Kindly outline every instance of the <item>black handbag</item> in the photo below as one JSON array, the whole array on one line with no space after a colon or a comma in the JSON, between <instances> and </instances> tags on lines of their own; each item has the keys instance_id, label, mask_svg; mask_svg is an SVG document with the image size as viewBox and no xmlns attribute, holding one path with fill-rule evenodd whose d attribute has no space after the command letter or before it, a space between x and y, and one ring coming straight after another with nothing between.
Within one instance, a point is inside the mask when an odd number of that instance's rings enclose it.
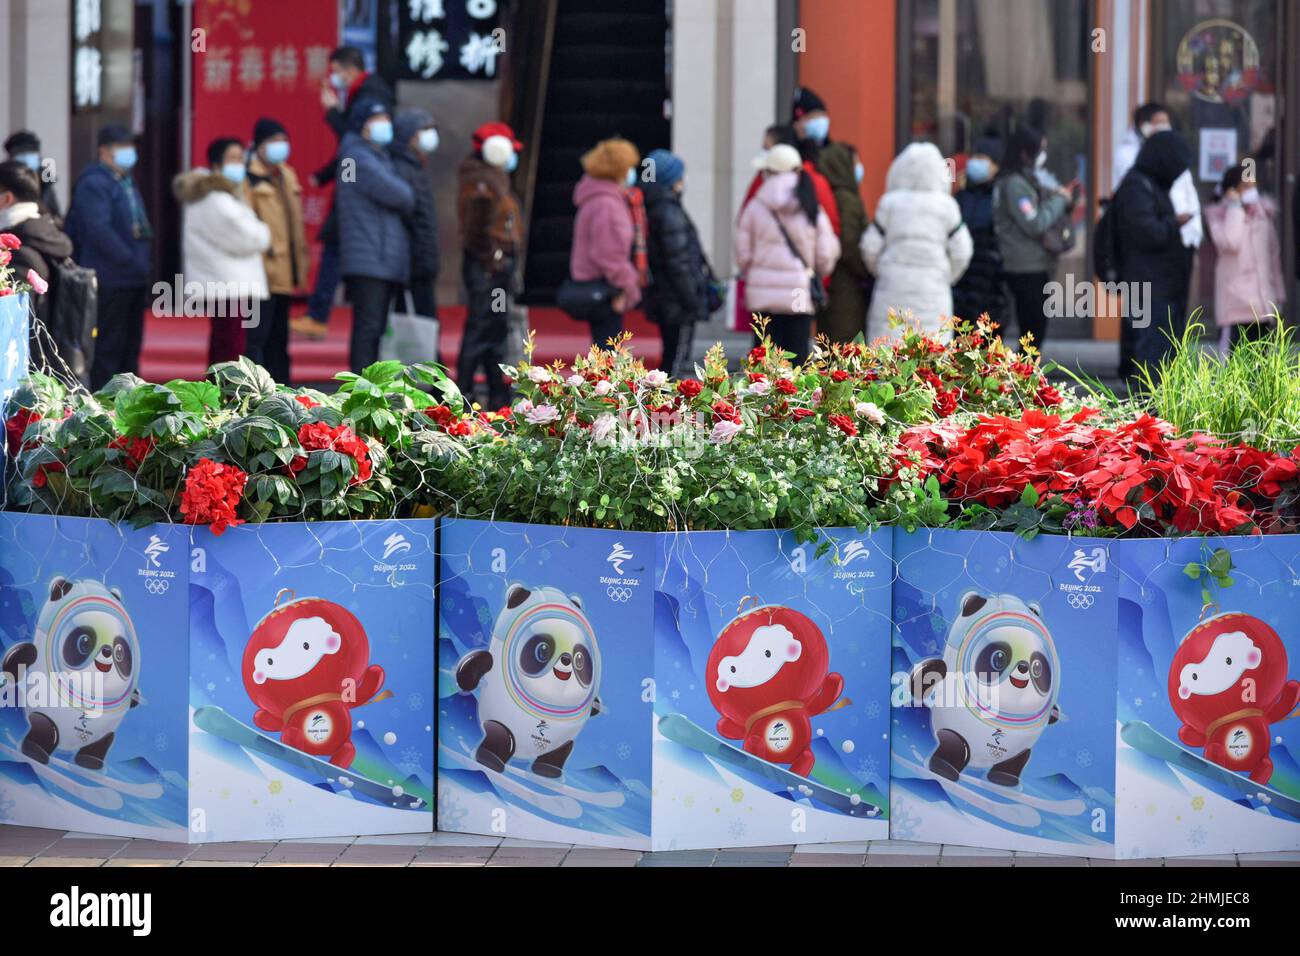
<instances>
[{"instance_id":1,"label":"black handbag","mask_svg":"<svg viewBox=\"0 0 1300 956\"><path fill-rule=\"evenodd\" d=\"M769 209L790 251L809 274L809 285L810 299L815 312L821 312L828 306L829 302L828 292L822 279L814 268L807 263L787 232L776 210Z\"/></svg>"},{"instance_id":2,"label":"black handbag","mask_svg":"<svg viewBox=\"0 0 1300 956\"><path fill-rule=\"evenodd\" d=\"M577 321L589 321L598 316L619 293L619 289L603 279L578 281L569 277L562 282L556 293L556 306Z\"/></svg>"}]
</instances>

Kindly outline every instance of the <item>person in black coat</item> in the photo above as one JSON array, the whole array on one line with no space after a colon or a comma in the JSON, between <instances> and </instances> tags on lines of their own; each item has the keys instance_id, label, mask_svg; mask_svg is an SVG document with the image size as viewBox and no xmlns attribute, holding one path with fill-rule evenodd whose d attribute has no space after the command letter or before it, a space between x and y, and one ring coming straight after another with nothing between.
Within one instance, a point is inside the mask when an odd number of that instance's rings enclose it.
<instances>
[{"instance_id":1,"label":"person in black coat","mask_svg":"<svg viewBox=\"0 0 1300 956\"><path fill-rule=\"evenodd\" d=\"M684 169L683 161L671 152L661 149L652 151L647 158L654 172L654 180L642 182L647 217L647 247L650 281L643 293L643 307L648 318L659 326L663 346L660 368L676 379L690 374L695 323L708 320L708 286L711 279L711 270L703 254L696 229L681 203Z\"/></svg>"},{"instance_id":2,"label":"person in black coat","mask_svg":"<svg viewBox=\"0 0 1300 956\"><path fill-rule=\"evenodd\" d=\"M1186 328L1191 264L1184 251L1180 231L1190 214L1176 215L1168 193L1174 181L1190 166L1191 152L1181 134L1170 130L1157 133L1145 141L1132 168L1123 181L1113 200L1119 263L1119 280L1133 290L1143 283L1150 296L1129 295L1122 324L1120 374L1124 379L1132 376L1140 364L1153 369L1172 351L1172 340L1180 339ZM1140 304L1146 308L1136 315Z\"/></svg>"},{"instance_id":3,"label":"person in black coat","mask_svg":"<svg viewBox=\"0 0 1300 956\"><path fill-rule=\"evenodd\" d=\"M41 202L41 182L25 163L11 160L0 164L0 233L12 233L22 242L21 248L13 251L10 265L19 281L27 281L29 271L34 271L46 285L52 284L53 265L72 257L73 243ZM53 302L51 293L32 293L31 309L35 316L30 332L32 361L40 368L64 363L51 353L55 341L49 332ZM79 365L70 369L76 376L84 375L87 370ZM84 357L67 356L75 362Z\"/></svg>"},{"instance_id":4,"label":"person in black coat","mask_svg":"<svg viewBox=\"0 0 1300 956\"><path fill-rule=\"evenodd\" d=\"M394 120L394 140L389 150L394 160L397 172L412 188L415 194L415 209L403 219L410 238L411 254L410 278L407 285L417 314L432 318L436 317L436 280L439 269L439 244L436 205L432 184L426 165L429 157L438 146L438 134L431 114L421 109L403 109L398 112Z\"/></svg>"},{"instance_id":5,"label":"person in black coat","mask_svg":"<svg viewBox=\"0 0 1300 956\"><path fill-rule=\"evenodd\" d=\"M378 74L367 72L364 56L357 47L343 46L332 51L329 62L329 76L321 91L321 104L325 111L325 120L340 142L349 129L349 112L356 103L381 103L392 114L397 100L391 86ZM326 337L330 312L341 276L339 228L335 202L331 202L330 210L317 235L322 247L315 288L309 298L306 314L290 319L291 331L308 339L322 340ZM338 172L338 152L310 177L312 184L318 187L334 182Z\"/></svg>"},{"instance_id":6,"label":"person in black coat","mask_svg":"<svg viewBox=\"0 0 1300 956\"><path fill-rule=\"evenodd\" d=\"M969 266L953 289L953 311L956 316L973 322L986 312L1000 327L1005 324L1004 299L1001 283L1002 258L994 227L993 185L999 168L992 157L1002 155L1001 143L993 137L983 137L975 142L967 162L965 186L955 196L973 243L973 254Z\"/></svg>"}]
</instances>

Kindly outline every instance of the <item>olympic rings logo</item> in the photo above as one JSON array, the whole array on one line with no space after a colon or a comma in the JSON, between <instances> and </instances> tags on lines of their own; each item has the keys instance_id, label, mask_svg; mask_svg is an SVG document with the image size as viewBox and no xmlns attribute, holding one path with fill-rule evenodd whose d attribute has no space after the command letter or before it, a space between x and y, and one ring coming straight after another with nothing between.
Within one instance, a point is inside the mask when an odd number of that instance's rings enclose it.
<instances>
[{"instance_id":1,"label":"olympic rings logo","mask_svg":"<svg viewBox=\"0 0 1300 956\"><path fill-rule=\"evenodd\" d=\"M616 603L625 603L630 601L633 592L631 588L611 586L607 588L607 596Z\"/></svg>"},{"instance_id":2,"label":"olympic rings logo","mask_svg":"<svg viewBox=\"0 0 1300 956\"><path fill-rule=\"evenodd\" d=\"M154 578L150 578L145 581L145 588L152 594L159 595L166 593L169 587L169 581L165 579Z\"/></svg>"},{"instance_id":3,"label":"olympic rings logo","mask_svg":"<svg viewBox=\"0 0 1300 956\"><path fill-rule=\"evenodd\" d=\"M1093 595L1073 592L1068 595L1067 599L1070 606L1075 609L1086 609L1092 607L1095 600Z\"/></svg>"}]
</instances>

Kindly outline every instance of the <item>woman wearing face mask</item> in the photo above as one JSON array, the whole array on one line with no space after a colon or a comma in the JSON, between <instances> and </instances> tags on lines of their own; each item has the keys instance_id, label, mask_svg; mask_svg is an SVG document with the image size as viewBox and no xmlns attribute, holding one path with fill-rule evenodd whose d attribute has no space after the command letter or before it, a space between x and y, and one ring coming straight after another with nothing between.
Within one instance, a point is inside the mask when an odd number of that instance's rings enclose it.
<instances>
[{"instance_id":1,"label":"woman wearing face mask","mask_svg":"<svg viewBox=\"0 0 1300 956\"><path fill-rule=\"evenodd\" d=\"M1260 193L1255 184L1245 180L1246 167L1238 165L1227 170L1219 188L1220 199L1207 210L1205 216L1217 255L1215 270L1215 319L1220 331L1220 349L1225 352L1240 341L1256 338L1271 328L1284 304L1286 289L1282 276L1281 254L1277 228L1277 207L1271 198Z\"/></svg>"},{"instance_id":2,"label":"woman wearing face mask","mask_svg":"<svg viewBox=\"0 0 1300 956\"><path fill-rule=\"evenodd\" d=\"M398 111L394 120L394 138L390 149L398 175L410 186L415 196L415 207L404 220L411 242L410 275L407 285L416 314L433 318L437 317L435 288L439 265L439 254L437 214L432 182L427 169L429 159L438 146L439 136L431 114L421 109L404 109Z\"/></svg>"},{"instance_id":3,"label":"woman wearing face mask","mask_svg":"<svg viewBox=\"0 0 1300 956\"><path fill-rule=\"evenodd\" d=\"M1036 172L1046 166L1047 144L1042 132L1021 124L1010 136L994 189L994 228L1003 261L1003 273L1013 301L1018 337L1032 336L1032 345L1041 350L1047 330L1046 301L1048 293L1047 285L1055 271L1058 255L1047 248L1043 239L1071 211L1076 201L1074 191L1065 186L1049 191L1039 187Z\"/></svg>"},{"instance_id":4,"label":"woman wearing face mask","mask_svg":"<svg viewBox=\"0 0 1300 956\"><path fill-rule=\"evenodd\" d=\"M8 137L3 144L8 158L20 162L36 174L41 186L40 202L45 207L46 215L54 220L62 222L62 211L56 189L56 178L52 175L54 163L51 161L47 170L41 154L41 142L37 135L29 130L19 130Z\"/></svg>"},{"instance_id":5,"label":"woman wearing face mask","mask_svg":"<svg viewBox=\"0 0 1300 956\"><path fill-rule=\"evenodd\" d=\"M635 145L624 139L616 138L600 142L580 159L584 173L575 188L573 198L577 211L574 221L569 273L577 283L602 279L617 292L588 318L594 343L602 348L623 330L623 314L640 302L644 274L634 259L637 242L637 224L626 192L634 188L640 156Z\"/></svg>"},{"instance_id":6,"label":"woman wearing face mask","mask_svg":"<svg viewBox=\"0 0 1300 956\"><path fill-rule=\"evenodd\" d=\"M207 165L179 175L173 180L173 192L183 208L182 245L182 266L185 284L198 283L204 288L203 304L210 323L208 365L232 360L245 353L245 319L269 294L262 254L271 246L271 230L247 204L243 187L246 176L244 145L231 136L214 140L207 149Z\"/></svg>"},{"instance_id":7,"label":"woman wearing face mask","mask_svg":"<svg viewBox=\"0 0 1300 956\"><path fill-rule=\"evenodd\" d=\"M993 185L999 168L993 157L1001 155L1001 143L995 138L986 136L975 141L965 169L965 185L955 196L972 239L973 251L970 265L953 288L953 313L960 318L973 321L985 313L1001 326L1005 323L1003 294L1001 284L1002 258L994 228Z\"/></svg>"},{"instance_id":8,"label":"woman wearing face mask","mask_svg":"<svg viewBox=\"0 0 1300 956\"><path fill-rule=\"evenodd\" d=\"M864 170L857 151L851 144L835 142L822 149L817 164L832 188L840 225L841 254L831 275L828 287L829 304L816 318L816 331L834 342L848 342L865 333L871 277L859 249L861 237L867 225L867 218L860 192L860 186Z\"/></svg>"},{"instance_id":9,"label":"woman wearing face mask","mask_svg":"<svg viewBox=\"0 0 1300 956\"><path fill-rule=\"evenodd\" d=\"M394 128L387 106L377 101L359 101L349 111L350 128L340 144L336 198L340 239L341 269L353 309L350 355L350 370L358 373L378 360L379 341L386 328L390 304L410 278L411 241L403 220L415 211L416 197L413 189L398 172L388 148L394 140Z\"/></svg>"},{"instance_id":10,"label":"woman wearing face mask","mask_svg":"<svg viewBox=\"0 0 1300 956\"><path fill-rule=\"evenodd\" d=\"M246 330L245 351L249 358L265 367L278 383L290 383L290 365L288 349L289 311L292 296L302 291L307 280L309 264L299 180L289 163L290 144L285 127L275 119L263 118L255 123L252 152L248 160L246 186L249 202L259 218L270 230L271 242L263 257L269 294L260 305L256 323Z\"/></svg>"}]
</instances>

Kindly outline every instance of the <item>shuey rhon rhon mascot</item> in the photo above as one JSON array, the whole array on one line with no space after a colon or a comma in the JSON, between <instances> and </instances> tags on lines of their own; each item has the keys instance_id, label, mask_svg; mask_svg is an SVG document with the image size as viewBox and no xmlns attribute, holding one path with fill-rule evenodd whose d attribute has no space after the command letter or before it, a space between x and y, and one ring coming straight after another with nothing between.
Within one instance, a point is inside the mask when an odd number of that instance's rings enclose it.
<instances>
[{"instance_id":1,"label":"shuey rhon rhon mascot","mask_svg":"<svg viewBox=\"0 0 1300 956\"><path fill-rule=\"evenodd\" d=\"M282 743L346 769L351 765L357 751L351 740L352 724L351 709L384 698L380 693L386 674L380 666L371 664L368 638L359 620L346 608L321 598L304 598L279 605L260 620L243 652L242 671L246 692L257 707L252 722L263 731L280 733Z\"/></svg>"},{"instance_id":2,"label":"shuey rhon rhon mascot","mask_svg":"<svg viewBox=\"0 0 1300 956\"><path fill-rule=\"evenodd\" d=\"M73 581L56 576L50 583L48 599L37 618L34 641L10 647L0 666L12 683L25 682L29 730L21 744L23 754L45 765L56 751L73 752L76 765L100 771L125 714L139 704L140 645L119 591L94 580Z\"/></svg>"},{"instance_id":3,"label":"shuey rhon rhon mascot","mask_svg":"<svg viewBox=\"0 0 1300 956\"><path fill-rule=\"evenodd\" d=\"M475 754L479 764L501 773L510 759L530 760L533 773L550 778L559 778L576 739L590 717L600 712L601 657L593 629L583 610L580 598L551 587L529 588L516 583L507 587L505 607L497 618L488 649L469 652L458 663L454 677L463 693L477 690L478 719L485 735Z\"/></svg>"},{"instance_id":4,"label":"shuey rhon rhon mascot","mask_svg":"<svg viewBox=\"0 0 1300 956\"><path fill-rule=\"evenodd\" d=\"M1285 647L1276 632L1265 622L1244 613L1223 613L1195 626L1181 642L1172 660L1167 688L1172 708L1182 723L1178 735L1185 745L1204 748L1204 759L1233 771L1247 773L1254 782L1267 785L1274 770L1270 755L1270 724L1283 720L1300 704L1300 682L1287 679L1288 663Z\"/></svg>"},{"instance_id":5,"label":"shuey rhon rhon mascot","mask_svg":"<svg viewBox=\"0 0 1300 956\"><path fill-rule=\"evenodd\" d=\"M808 616L785 606L760 605L743 612L723 628L709 655L706 669L709 698L721 716L716 727L722 737L743 741L743 750L771 763L788 765L794 774L807 777L815 764L810 718L831 708L843 692L844 682L841 674L829 672L829 648L820 630Z\"/></svg>"},{"instance_id":6,"label":"shuey rhon rhon mascot","mask_svg":"<svg viewBox=\"0 0 1300 956\"><path fill-rule=\"evenodd\" d=\"M959 615L950 627L942 658L925 659L914 668L910 676L911 697L930 709L932 731L938 746L927 764L933 773L955 782L966 769L985 768L988 781L1006 787L1015 787L1043 730L1059 719L1060 666L1056 647L1036 605L1007 594L985 595L971 591L961 595Z\"/></svg>"}]
</instances>

